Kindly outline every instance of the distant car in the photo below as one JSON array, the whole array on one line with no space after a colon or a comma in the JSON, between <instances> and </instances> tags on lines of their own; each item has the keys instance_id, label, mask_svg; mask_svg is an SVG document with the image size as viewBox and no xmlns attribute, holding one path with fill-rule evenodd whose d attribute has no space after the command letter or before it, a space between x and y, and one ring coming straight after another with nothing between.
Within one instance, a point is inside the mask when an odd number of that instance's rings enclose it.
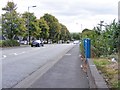
<instances>
[{"instance_id":1,"label":"distant car","mask_svg":"<svg viewBox=\"0 0 120 90\"><path fill-rule=\"evenodd\" d=\"M70 42L70 40L67 40L67 44L71 43Z\"/></svg>"},{"instance_id":2,"label":"distant car","mask_svg":"<svg viewBox=\"0 0 120 90\"><path fill-rule=\"evenodd\" d=\"M44 43L42 41L38 40L34 40L33 42L32 40L31 47L35 46L36 47L44 46Z\"/></svg>"},{"instance_id":3,"label":"distant car","mask_svg":"<svg viewBox=\"0 0 120 90\"><path fill-rule=\"evenodd\" d=\"M28 44L28 41L27 40L22 40L24 41L20 41L20 44L26 44L24 45Z\"/></svg>"},{"instance_id":4,"label":"distant car","mask_svg":"<svg viewBox=\"0 0 120 90\"><path fill-rule=\"evenodd\" d=\"M72 43L75 44L79 44L80 43L79 40L76 40Z\"/></svg>"}]
</instances>

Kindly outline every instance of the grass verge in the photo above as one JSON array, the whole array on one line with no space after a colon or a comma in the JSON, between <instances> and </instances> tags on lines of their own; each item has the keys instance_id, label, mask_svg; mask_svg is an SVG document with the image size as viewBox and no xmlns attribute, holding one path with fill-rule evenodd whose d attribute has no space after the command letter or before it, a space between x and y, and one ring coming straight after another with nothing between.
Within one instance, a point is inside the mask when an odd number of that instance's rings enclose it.
<instances>
[{"instance_id":1,"label":"grass verge","mask_svg":"<svg viewBox=\"0 0 120 90\"><path fill-rule=\"evenodd\" d=\"M103 77L107 83L109 88L119 88L120 90L120 81L118 81L118 63L116 63L110 62L112 61L106 58L93 58L94 63L99 71L100 73Z\"/></svg>"}]
</instances>

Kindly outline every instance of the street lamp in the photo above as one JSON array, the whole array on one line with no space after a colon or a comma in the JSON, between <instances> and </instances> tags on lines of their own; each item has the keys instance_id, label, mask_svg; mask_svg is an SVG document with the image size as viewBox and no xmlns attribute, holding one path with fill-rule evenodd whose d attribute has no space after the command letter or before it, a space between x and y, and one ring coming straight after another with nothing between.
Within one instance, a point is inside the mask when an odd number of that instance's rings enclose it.
<instances>
[{"instance_id":1,"label":"street lamp","mask_svg":"<svg viewBox=\"0 0 120 90\"><path fill-rule=\"evenodd\" d=\"M32 7L37 7L35 6L28 6L28 23L27 21L28 25L27 24L28 28L27 26L28 30L28 46L30 42L30 38L29 29L29 8Z\"/></svg>"},{"instance_id":2,"label":"street lamp","mask_svg":"<svg viewBox=\"0 0 120 90\"><path fill-rule=\"evenodd\" d=\"M100 24L97 25L100 25L100 30L102 30L102 26L105 26L103 25L104 21L100 21Z\"/></svg>"}]
</instances>

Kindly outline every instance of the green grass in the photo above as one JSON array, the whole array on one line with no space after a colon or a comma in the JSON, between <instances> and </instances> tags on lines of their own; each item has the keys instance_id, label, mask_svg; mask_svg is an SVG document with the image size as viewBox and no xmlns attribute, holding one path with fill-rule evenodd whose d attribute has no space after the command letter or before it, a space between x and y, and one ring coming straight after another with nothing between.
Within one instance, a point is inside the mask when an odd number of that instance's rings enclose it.
<instances>
[{"instance_id":1,"label":"green grass","mask_svg":"<svg viewBox=\"0 0 120 90\"><path fill-rule=\"evenodd\" d=\"M101 71L105 79L108 79L107 84L108 82L108 86L112 88L120 88L120 80L119 82L117 77L118 73L118 70L116 70L110 67L110 65L111 65L113 64L109 61L107 60L109 59L104 58L100 58L98 59L93 59L95 66L96 64L97 69Z\"/></svg>"}]
</instances>

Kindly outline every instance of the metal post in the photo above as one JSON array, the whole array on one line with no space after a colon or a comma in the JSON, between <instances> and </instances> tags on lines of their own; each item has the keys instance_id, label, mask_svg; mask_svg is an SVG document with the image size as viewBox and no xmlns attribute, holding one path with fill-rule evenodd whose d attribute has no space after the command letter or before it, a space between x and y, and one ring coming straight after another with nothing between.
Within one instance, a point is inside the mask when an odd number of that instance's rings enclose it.
<instances>
[{"instance_id":1,"label":"metal post","mask_svg":"<svg viewBox=\"0 0 120 90\"><path fill-rule=\"evenodd\" d=\"M28 28L27 26L28 30L28 46L30 42L30 37L29 24L29 10L30 6L29 6L28 7L28 23L27 21ZM31 6L32 7L37 7L35 6Z\"/></svg>"},{"instance_id":2,"label":"metal post","mask_svg":"<svg viewBox=\"0 0 120 90\"><path fill-rule=\"evenodd\" d=\"M28 18L27 22L28 34L28 46L30 42L29 28L29 6L28 9Z\"/></svg>"}]
</instances>

